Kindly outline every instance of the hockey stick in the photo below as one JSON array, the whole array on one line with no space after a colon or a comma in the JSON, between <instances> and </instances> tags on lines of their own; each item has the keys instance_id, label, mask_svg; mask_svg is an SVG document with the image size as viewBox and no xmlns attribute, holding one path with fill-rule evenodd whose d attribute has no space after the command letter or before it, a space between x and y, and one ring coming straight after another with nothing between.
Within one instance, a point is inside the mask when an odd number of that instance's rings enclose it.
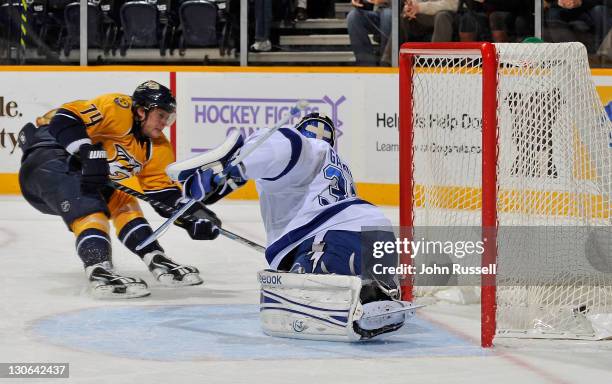
<instances>
[{"instance_id":1,"label":"hockey stick","mask_svg":"<svg viewBox=\"0 0 612 384\"><path fill-rule=\"evenodd\" d=\"M220 183L225 179L230 168L238 164L266 140L275 132L290 121L292 117L296 115L308 105L308 102L304 100L300 100L294 105L286 116L266 133L263 135L245 151L240 153L234 160L230 162L220 174L215 177L215 182ZM180 210L176 211L174 215L168 219L144 241L136 247L136 250L141 250L161 236L177 218L184 214L191 206L198 201L194 199L190 199ZM201 200L205 200L210 196L206 196Z\"/></svg>"},{"instance_id":2,"label":"hockey stick","mask_svg":"<svg viewBox=\"0 0 612 384\"><path fill-rule=\"evenodd\" d=\"M115 189L121 191L151 204L151 205L168 213L173 213L177 210L140 192L114 181L110 181L110 186ZM265 247L230 231L223 228L219 227L220 234L230 239L240 243L252 249L265 254ZM185 215L180 217L180 219L189 222L194 222L198 220L198 218L192 215ZM207 215L204 211L203 215L208 219L212 219L212 216Z\"/></svg>"}]
</instances>

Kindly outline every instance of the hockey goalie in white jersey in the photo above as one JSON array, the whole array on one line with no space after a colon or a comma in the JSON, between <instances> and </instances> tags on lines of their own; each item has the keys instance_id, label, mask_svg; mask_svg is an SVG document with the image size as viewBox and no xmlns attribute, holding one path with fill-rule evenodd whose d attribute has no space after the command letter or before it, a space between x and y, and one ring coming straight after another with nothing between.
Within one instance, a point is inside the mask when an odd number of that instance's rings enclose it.
<instances>
[{"instance_id":1,"label":"hockey goalie in white jersey","mask_svg":"<svg viewBox=\"0 0 612 384\"><path fill-rule=\"evenodd\" d=\"M265 254L271 269L259 272L261 287L261 316L263 329L269 335L297 338L348 341L362 340L399 329L416 308L409 303L400 301L400 291L396 276L374 275L371 266L374 262L397 266L397 254L390 254L381 259L373 259L371 249L374 241L395 241L390 222L377 207L357 197L350 170L334 150L335 130L332 121L326 116L312 113L305 116L294 129L281 128L264 141L238 165L228 166L241 150L245 151L269 130L263 129L243 140L237 133L228 136L223 145L202 155L169 166L166 171L173 178L184 183L187 197L212 204L253 178L256 183L268 243ZM224 170L225 177L218 176Z\"/></svg>"}]
</instances>

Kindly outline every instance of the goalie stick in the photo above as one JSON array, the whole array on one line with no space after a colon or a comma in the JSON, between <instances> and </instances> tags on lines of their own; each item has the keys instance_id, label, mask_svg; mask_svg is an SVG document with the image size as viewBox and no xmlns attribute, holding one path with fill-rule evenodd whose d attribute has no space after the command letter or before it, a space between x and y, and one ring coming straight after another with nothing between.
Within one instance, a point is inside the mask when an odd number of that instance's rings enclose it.
<instances>
[{"instance_id":1,"label":"goalie stick","mask_svg":"<svg viewBox=\"0 0 612 384\"><path fill-rule=\"evenodd\" d=\"M123 192L147 202L156 207L168 213L173 214L177 210L173 208L140 192L114 181L110 181L110 186L115 189ZM265 247L230 231L223 228L219 227L220 234L230 239L240 243L252 249L265 254ZM194 222L198 219L192 215L182 215L179 219L189 222ZM205 214L204 215L211 219L213 218Z\"/></svg>"},{"instance_id":2,"label":"goalie stick","mask_svg":"<svg viewBox=\"0 0 612 384\"><path fill-rule=\"evenodd\" d=\"M292 117L296 116L301 110L305 109L308 104L307 100L299 100L291 109L281 121L280 121L265 134L263 135L245 151L241 151L239 155L227 165L221 173L215 177L215 181L219 183L223 181L226 178L228 169L238 164L265 141L275 132L290 121ZM140 250L159 238L177 218L183 215L191 206L198 201L194 199L190 199L184 206L173 214L173 216L168 219L146 239L137 246L135 250ZM201 200L205 200L210 196L206 196Z\"/></svg>"}]
</instances>

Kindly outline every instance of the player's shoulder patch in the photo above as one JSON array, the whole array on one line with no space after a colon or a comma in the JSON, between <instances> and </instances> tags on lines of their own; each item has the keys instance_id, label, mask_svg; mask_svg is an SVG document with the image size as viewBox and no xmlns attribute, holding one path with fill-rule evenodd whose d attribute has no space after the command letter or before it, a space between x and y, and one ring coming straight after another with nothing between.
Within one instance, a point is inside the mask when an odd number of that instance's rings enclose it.
<instances>
[{"instance_id":1,"label":"player's shoulder patch","mask_svg":"<svg viewBox=\"0 0 612 384\"><path fill-rule=\"evenodd\" d=\"M127 96L123 95L121 95L114 98L114 103L121 107L126 109L130 108L131 102L131 98Z\"/></svg>"}]
</instances>

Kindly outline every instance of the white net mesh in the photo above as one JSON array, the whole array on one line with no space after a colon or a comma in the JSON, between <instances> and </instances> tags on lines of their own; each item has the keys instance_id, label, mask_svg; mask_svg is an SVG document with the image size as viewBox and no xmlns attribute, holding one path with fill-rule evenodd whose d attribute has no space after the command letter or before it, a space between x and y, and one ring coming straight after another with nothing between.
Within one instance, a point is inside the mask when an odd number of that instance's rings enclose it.
<instances>
[{"instance_id":1,"label":"white net mesh","mask_svg":"<svg viewBox=\"0 0 612 384\"><path fill-rule=\"evenodd\" d=\"M612 168L612 128L593 85L584 47L578 43L560 44L496 44L499 59L497 97L498 103L498 215L497 334L515 336L596 338L605 337L594 320L612 313L612 251L610 207ZM427 237L427 226L463 227L463 232L454 230L452 236L468 238L480 237L481 178L482 60L478 55L429 53L413 56L414 208L415 237ZM429 288L416 286L416 294L433 291Z\"/></svg>"}]
</instances>

